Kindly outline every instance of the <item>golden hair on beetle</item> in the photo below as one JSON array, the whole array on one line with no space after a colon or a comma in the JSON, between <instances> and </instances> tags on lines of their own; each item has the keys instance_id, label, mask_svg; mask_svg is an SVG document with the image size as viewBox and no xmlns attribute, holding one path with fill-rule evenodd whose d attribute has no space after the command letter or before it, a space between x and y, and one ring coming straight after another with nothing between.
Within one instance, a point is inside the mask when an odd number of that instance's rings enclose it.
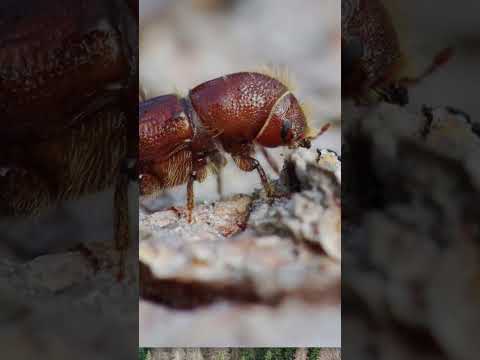
<instances>
[{"instance_id":1,"label":"golden hair on beetle","mask_svg":"<svg viewBox=\"0 0 480 360\"><path fill-rule=\"evenodd\" d=\"M268 76L277 80L287 87L290 92L294 92L298 88L296 80L294 76L290 70L286 66L274 65L262 65L252 70L254 72Z\"/></svg>"}]
</instances>

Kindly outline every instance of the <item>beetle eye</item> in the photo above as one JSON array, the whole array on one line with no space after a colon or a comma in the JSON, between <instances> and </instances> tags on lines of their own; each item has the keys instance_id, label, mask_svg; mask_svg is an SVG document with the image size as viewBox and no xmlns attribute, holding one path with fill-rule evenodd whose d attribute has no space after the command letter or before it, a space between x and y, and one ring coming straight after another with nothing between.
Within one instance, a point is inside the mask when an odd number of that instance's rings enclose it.
<instances>
[{"instance_id":1,"label":"beetle eye","mask_svg":"<svg viewBox=\"0 0 480 360\"><path fill-rule=\"evenodd\" d=\"M290 120L286 119L283 120L282 125L280 133L282 139L285 144L288 140L289 135L291 131L292 125Z\"/></svg>"}]
</instances>

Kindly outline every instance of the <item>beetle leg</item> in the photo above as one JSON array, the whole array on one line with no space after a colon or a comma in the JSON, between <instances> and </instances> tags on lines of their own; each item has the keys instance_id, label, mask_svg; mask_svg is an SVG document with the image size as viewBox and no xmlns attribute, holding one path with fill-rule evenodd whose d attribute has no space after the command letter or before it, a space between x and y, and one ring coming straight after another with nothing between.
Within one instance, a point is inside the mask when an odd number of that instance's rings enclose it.
<instances>
[{"instance_id":1,"label":"beetle leg","mask_svg":"<svg viewBox=\"0 0 480 360\"><path fill-rule=\"evenodd\" d=\"M259 147L262 154L263 155L270 166L277 175L279 175L280 172L279 167L277 163L273 158L270 153L265 147L260 145Z\"/></svg>"},{"instance_id":2,"label":"beetle leg","mask_svg":"<svg viewBox=\"0 0 480 360\"><path fill-rule=\"evenodd\" d=\"M450 61L454 53L452 48L445 48L436 54L429 66L420 74L414 77L405 77L400 80L400 84L406 87L410 87L419 83L442 67Z\"/></svg>"},{"instance_id":3,"label":"beetle leg","mask_svg":"<svg viewBox=\"0 0 480 360\"><path fill-rule=\"evenodd\" d=\"M223 176L221 168L216 174L216 178L217 192L219 196L220 199L223 199L223 195L224 191L223 186Z\"/></svg>"},{"instance_id":4,"label":"beetle leg","mask_svg":"<svg viewBox=\"0 0 480 360\"><path fill-rule=\"evenodd\" d=\"M260 164L255 158L248 156L237 155L232 157L237 165L241 170L248 172L255 170L257 170L264 188L268 197L274 197L274 192L269 182L266 174L264 170Z\"/></svg>"},{"instance_id":5,"label":"beetle leg","mask_svg":"<svg viewBox=\"0 0 480 360\"><path fill-rule=\"evenodd\" d=\"M195 172L192 172L188 180L187 187L187 221L192 224L192 212L194 208L194 191L193 186L196 176L195 177Z\"/></svg>"},{"instance_id":6,"label":"beetle leg","mask_svg":"<svg viewBox=\"0 0 480 360\"><path fill-rule=\"evenodd\" d=\"M224 190L223 183L223 176L222 172L227 162L226 158L219 152L217 151L210 154L209 155L209 160L213 166L214 171L216 176L217 192L219 196L220 199L223 199L223 194Z\"/></svg>"},{"instance_id":7,"label":"beetle leg","mask_svg":"<svg viewBox=\"0 0 480 360\"><path fill-rule=\"evenodd\" d=\"M274 192L269 182L265 172L260 164L257 160L252 158L255 164L255 167L259 175L262 182L262 184L269 198L274 197Z\"/></svg>"},{"instance_id":8,"label":"beetle leg","mask_svg":"<svg viewBox=\"0 0 480 360\"><path fill-rule=\"evenodd\" d=\"M195 181L202 182L206 178L207 174L207 159L203 153L197 157L194 156L193 164L192 169L188 178L187 183L187 219L189 223L192 223L192 214L194 207L194 191L193 186Z\"/></svg>"}]
</instances>

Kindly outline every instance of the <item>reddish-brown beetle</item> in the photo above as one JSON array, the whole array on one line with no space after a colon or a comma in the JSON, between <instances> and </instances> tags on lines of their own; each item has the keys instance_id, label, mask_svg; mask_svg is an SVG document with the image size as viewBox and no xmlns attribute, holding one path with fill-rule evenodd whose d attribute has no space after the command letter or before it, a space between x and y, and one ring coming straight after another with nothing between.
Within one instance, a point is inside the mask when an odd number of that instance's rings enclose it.
<instances>
[{"instance_id":1,"label":"reddish-brown beetle","mask_svg":"<svg viewBox=\"0 0 480 360\"><path fill-rule=\"evenodd\" d=\"M136 160L138 143L136 114L138 27L137 22L138 2L130 0L39 1L27 0L3 0L0 5L0 105L2 115L0 121L0 166L3 172L0 177L0 216L14 216L29 215L61 201L100 191L115 183L115 235L119 250L124 251L128 239L127 210L127 174L121 174L127 156Z\"/></svg>"},{"instance_id":2,"label":"reddish-brown beetle","mask_svg":"<svg viewBox=\"0 0 480 360\"><path fill-rule=\"evenodd\" d=\"M311 139L316 137L328 127L316 132L309 127L304 111L296 98L285 84L269 75L253 72L241 72L224 76L201 84L191 90L187 96L182 98L176 95L165 95L141 103L139 107L139 135L140 139L139 154L140 194L146 195L177 185L187 183L187 200L189 221L194 204L193 185L194 181L202 181L208 174L209 168L220 168L226 163L221 150L230 154L238 167L244 171L258 171L263 186L268 196L274 195L264 171L254 156L254 144L270 147L286 146L293 148L300 146L309 147Z\"/></svg>"},{"instance_id":3,"label":"reddish-brown beetle","mask_svg":"<svg viewBox=\"0 0 480 360\"><path fill-rule=\"evenodd\" d=\"M453 51L449 48L443 50L436 55L431 64L426 70L417 76L411 77L407 76L403 73L406 67L407 60L402 50L398 33L386 8L380 0L342 0L342 98L353 98L357 104L367 104L382 101L403 105L408 104L408 87L418 83L448 61Z\"/></svg>"}]
</instances>

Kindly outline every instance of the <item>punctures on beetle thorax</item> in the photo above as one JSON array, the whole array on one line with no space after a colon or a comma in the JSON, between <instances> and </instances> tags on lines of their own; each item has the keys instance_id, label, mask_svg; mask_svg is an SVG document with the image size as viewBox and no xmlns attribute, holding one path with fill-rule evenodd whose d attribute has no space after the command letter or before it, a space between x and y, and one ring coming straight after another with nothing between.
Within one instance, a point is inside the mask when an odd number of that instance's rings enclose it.
<instances>
[{"instance_id":1,"label":"punctures on beetle thorax","mask_svg":"<svg viewBox=\"0 0 480 360\"><path fill-rule=\"evenodd\" d=\"M222 142L233 142L252 141L264 125L276 101L289 89L277 80L263 74L243 72L229 75L206 82L196 87L190 91L189 96L193 106L205 127L222 132L219 137Z\"/></svg>"},{"instance_id":2,"label":"punctures on beetle thorax","mask_svg":"<svg viewBox=\"0 0 480 360\"><path fill-rule=\"evenodd\" d=\"M387 10L380 0L369 1L361 0L342 0L342 53L350 57L347 64L349 69L342 69L342 97L369 97L368 91L376 87L382 87L386 82L395 80L399 75L404 63L404 59L401 51L399 38Z\"/></svg>"},{"instance_id":3,"label":"punctures on beetle thorax","mask_svg":"<svg viewBox=\"0 0 480 360\"><path fill-rule=\"evenodd\" d=\"M389 73L392 69L402 58L398 36L387 11L380 0L369 1L359 0L354 0L350 1L342 1L342 12L343 10L343 3L352 3L352 7L346 7L345 14L342 13L342 36L347 46L350 41L359 39L362 44L361 58L367 81L371 85L378 81L388 77Z\"/></svg>"},{"instance_id":4,"label":"punctures on beetle thorax","mask_svg":"<svg viewBox=\"0 0 480 360\"><path fill-rule=\"evenodd\" d=\"M256 142L264 146L271 147L284 146L297 147L302 144L303 139L315 137L316 132L309 127L304 109L288 87L280 80L267 74L252 72L240 72L212 80L202 84L193 89L189 95L194 112L200 120L201 126L207 130L211 137L215 137L223 145L231 143Z\"/></svg>"},{"instance_id":5,"label":"punctures on beetle thorax","mask_svg":"<svg viewBox=\"0 0 480 360\"><path fill-rule=\"evenodd\" d=\"M414 66L414 62L411 56L404 55L409 43L405 37L408 31L400 16L392 16L397 14L396 4L389 2L383 2L379 0L351 0L342 2L342 98L351 98L359 105L370 105L382 101L403 106L409 103L409 88L419 83L449 62L454 53L453 48L447 47L440 50L433 58L431 62L424 70L419 72Z\"/></svg>"}]
</instances>

